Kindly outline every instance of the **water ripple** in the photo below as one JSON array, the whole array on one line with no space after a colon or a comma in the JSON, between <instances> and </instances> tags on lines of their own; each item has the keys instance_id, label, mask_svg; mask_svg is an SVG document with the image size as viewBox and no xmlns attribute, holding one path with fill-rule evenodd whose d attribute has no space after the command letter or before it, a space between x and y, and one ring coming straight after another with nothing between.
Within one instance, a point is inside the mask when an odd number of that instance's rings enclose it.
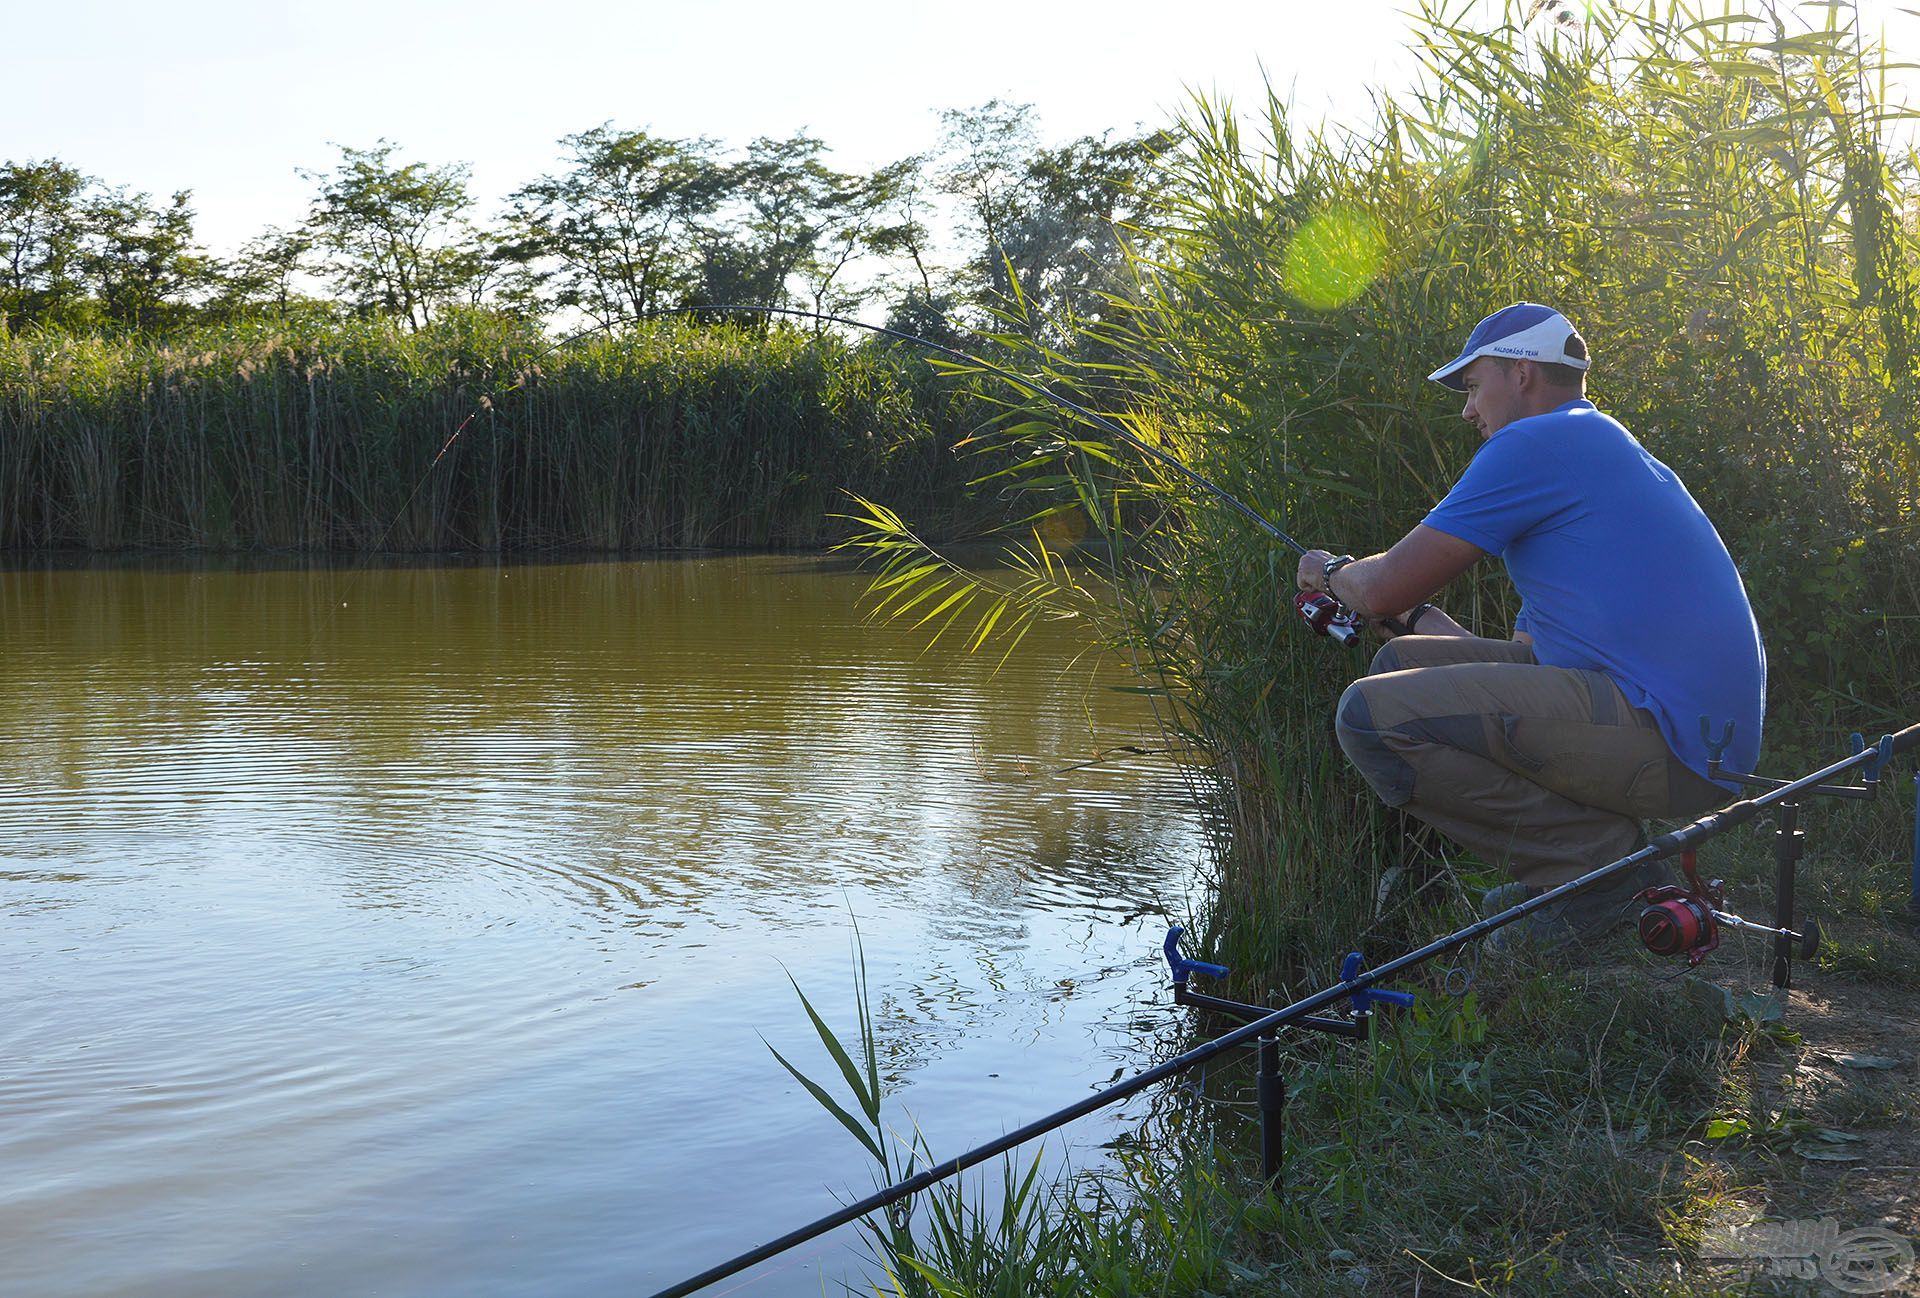
<instances>
[{"instance_id":1,"label":"water ripple","mask_svg":"<svg viewBox=\"0 0 1920 1298\"><path fill-rule=\"evenodd\" d=\"M1105 691L1117 672L1061 674L1080 646L1038 630L1007 664L936 652L858 617L858 578L803 560L694 561L357 570L48 567L0 573L0 722L17 741L0 753L0 939L9 955L9 1012L0 1022L0 1238L12 1285L43 1298L235 1292L541 1296L652 1288L751 1243L766 1223L813 1215L823 1183L865 1186L857 1149L772 1061L763 1039L805 1066L829 1068L793 996L790 974L845 1031L855 923L864 942L884 1069L951 1153L1129 1066L1153 1017L1155 916L1179 906L1202 844L1178 773L1151 757L1081 765L1107 749L1160 743L1138 699ZM746 1293L818 1293L821 1273L801 1267Z\"/></svg>"}]
</instances>

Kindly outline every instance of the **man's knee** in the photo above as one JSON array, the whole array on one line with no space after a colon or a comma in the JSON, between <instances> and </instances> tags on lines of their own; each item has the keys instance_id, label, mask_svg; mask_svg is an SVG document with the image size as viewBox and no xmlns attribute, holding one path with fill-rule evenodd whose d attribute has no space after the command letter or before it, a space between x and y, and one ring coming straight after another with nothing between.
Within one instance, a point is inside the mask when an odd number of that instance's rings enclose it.
<instances>
[{"instance_id":1,"label":"man's knee","mask_svg":"<svg viewBox=\"0 0 1920 1298\"><path fill-rule=\"evenodd\" d=\"M1393 806L1403 805L1412 797L1413 771L1403 758L1387 745L1385 734L1376 727L1363 678L1349 686L1339 700L1335 715L1335 733L1342 750L1382 800Z\"/></svg>"},{"instance_id":2,"label":"man's knee","mask_svg":"<svg viewBox=\"0 0 1920 1298\"><path fill-rule=\"evenodd\" d=\"M1398 670L1402 667L1401 659L1394 640L1389 640L1381 646L1372 658L1367 675L1379 675Z\"/></svg>"}]
</instances>

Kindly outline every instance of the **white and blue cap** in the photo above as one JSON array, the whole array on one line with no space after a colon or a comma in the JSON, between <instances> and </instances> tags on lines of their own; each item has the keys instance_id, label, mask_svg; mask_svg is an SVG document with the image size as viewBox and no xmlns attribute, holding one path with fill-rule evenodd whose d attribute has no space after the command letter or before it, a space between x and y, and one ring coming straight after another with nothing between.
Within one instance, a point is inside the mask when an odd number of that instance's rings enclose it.
<instances>
[{"instance_id":1,"label":"white and blue cap","mask_svg":"<svg viewBox=\"0 0 1920 1298\"><path fill-rule=\"evenodd\" d=\"M1459 392L1466 388L1460 373L1476 359L1489 356L1566 365L1583 371L1589 367L1588 359L1568 354L1567 344L1577 333L1565 317L1548 306L1520 301L1485 317L1473 330L1459 356L1429 375L1429 379Z\"/></svg>"}]
</instances>

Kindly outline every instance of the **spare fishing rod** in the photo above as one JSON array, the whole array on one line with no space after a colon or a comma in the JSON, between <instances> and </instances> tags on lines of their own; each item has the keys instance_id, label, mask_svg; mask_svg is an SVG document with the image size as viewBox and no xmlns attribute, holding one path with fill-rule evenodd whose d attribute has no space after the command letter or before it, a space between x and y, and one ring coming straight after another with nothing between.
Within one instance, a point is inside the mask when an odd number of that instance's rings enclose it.
<instances>
[{"instance_id":1,"label":"spare fishing rod","mask_svg":"<svg viewBox=\"0 0 1920 1298\"><path fill-rule=\"evenodd\" d=\"M1093 410L1034 379L970 353L911 332L835 314L788 307L723 303L661 308L600 323L557 340L538 354L544 356L586 336L651 318L704 313L794 318L858 329L918 347L963 366L998 377L1021 392L1041 397L1089 424L1113 436L1156 463L1171 470L1233 511L1299 556L1310 549L1258 511L1179 458L1137 436L1116 420ZM1302 591L1293 598L1296 610L1312 631L1350 646L1358 645L1365 619L1328 594ZM492 409L492 398L485 398L450 434L399 512L403 515L435 469L483 409ZM1405 628L1394 618L1376 619L1396 634L1405 634ZM529 376L524 375L501 394L524 387Z\"/></svg>"}]
</instances>

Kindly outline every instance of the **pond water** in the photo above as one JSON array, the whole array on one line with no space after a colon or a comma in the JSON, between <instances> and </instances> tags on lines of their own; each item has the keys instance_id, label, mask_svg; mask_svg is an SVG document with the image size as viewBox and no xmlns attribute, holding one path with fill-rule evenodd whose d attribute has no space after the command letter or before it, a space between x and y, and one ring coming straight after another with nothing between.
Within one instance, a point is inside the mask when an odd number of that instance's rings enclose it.
<instances>
[{"instance_id":1,"label":"pond water","mask_svg":"<svg viewBox=\"0 0 1920 1298\"><path fill-rule=\"evenodd\" d=\"M773 1060L770 1044L822 1082L836 1080L788 977L851 1039L854 924L859 925L895 1124L916 1123L945 1158L1141 1069L1176 1026L1155 952L1168 918L1183 919L1205 845L1183 777L1162 758L1098 753L1164 741L1118 664L1088 660L1076 633L1040 628L1006 661L862 619L860 574L814 557L694 557L636 561L350 567L17 561L0 575L0 1169L0 1257L5 1291L45 1298L102 1295L584 1295L648 1293L824 1214L875 1186L868 1156ZM846 1229L720 1288L750 1295L816 1295L864 1273L860 1241ZM1130 1117L1126 1109L1076 1124L1052 1156L1085 1165Z\"/></svg>"}]
</instances>

